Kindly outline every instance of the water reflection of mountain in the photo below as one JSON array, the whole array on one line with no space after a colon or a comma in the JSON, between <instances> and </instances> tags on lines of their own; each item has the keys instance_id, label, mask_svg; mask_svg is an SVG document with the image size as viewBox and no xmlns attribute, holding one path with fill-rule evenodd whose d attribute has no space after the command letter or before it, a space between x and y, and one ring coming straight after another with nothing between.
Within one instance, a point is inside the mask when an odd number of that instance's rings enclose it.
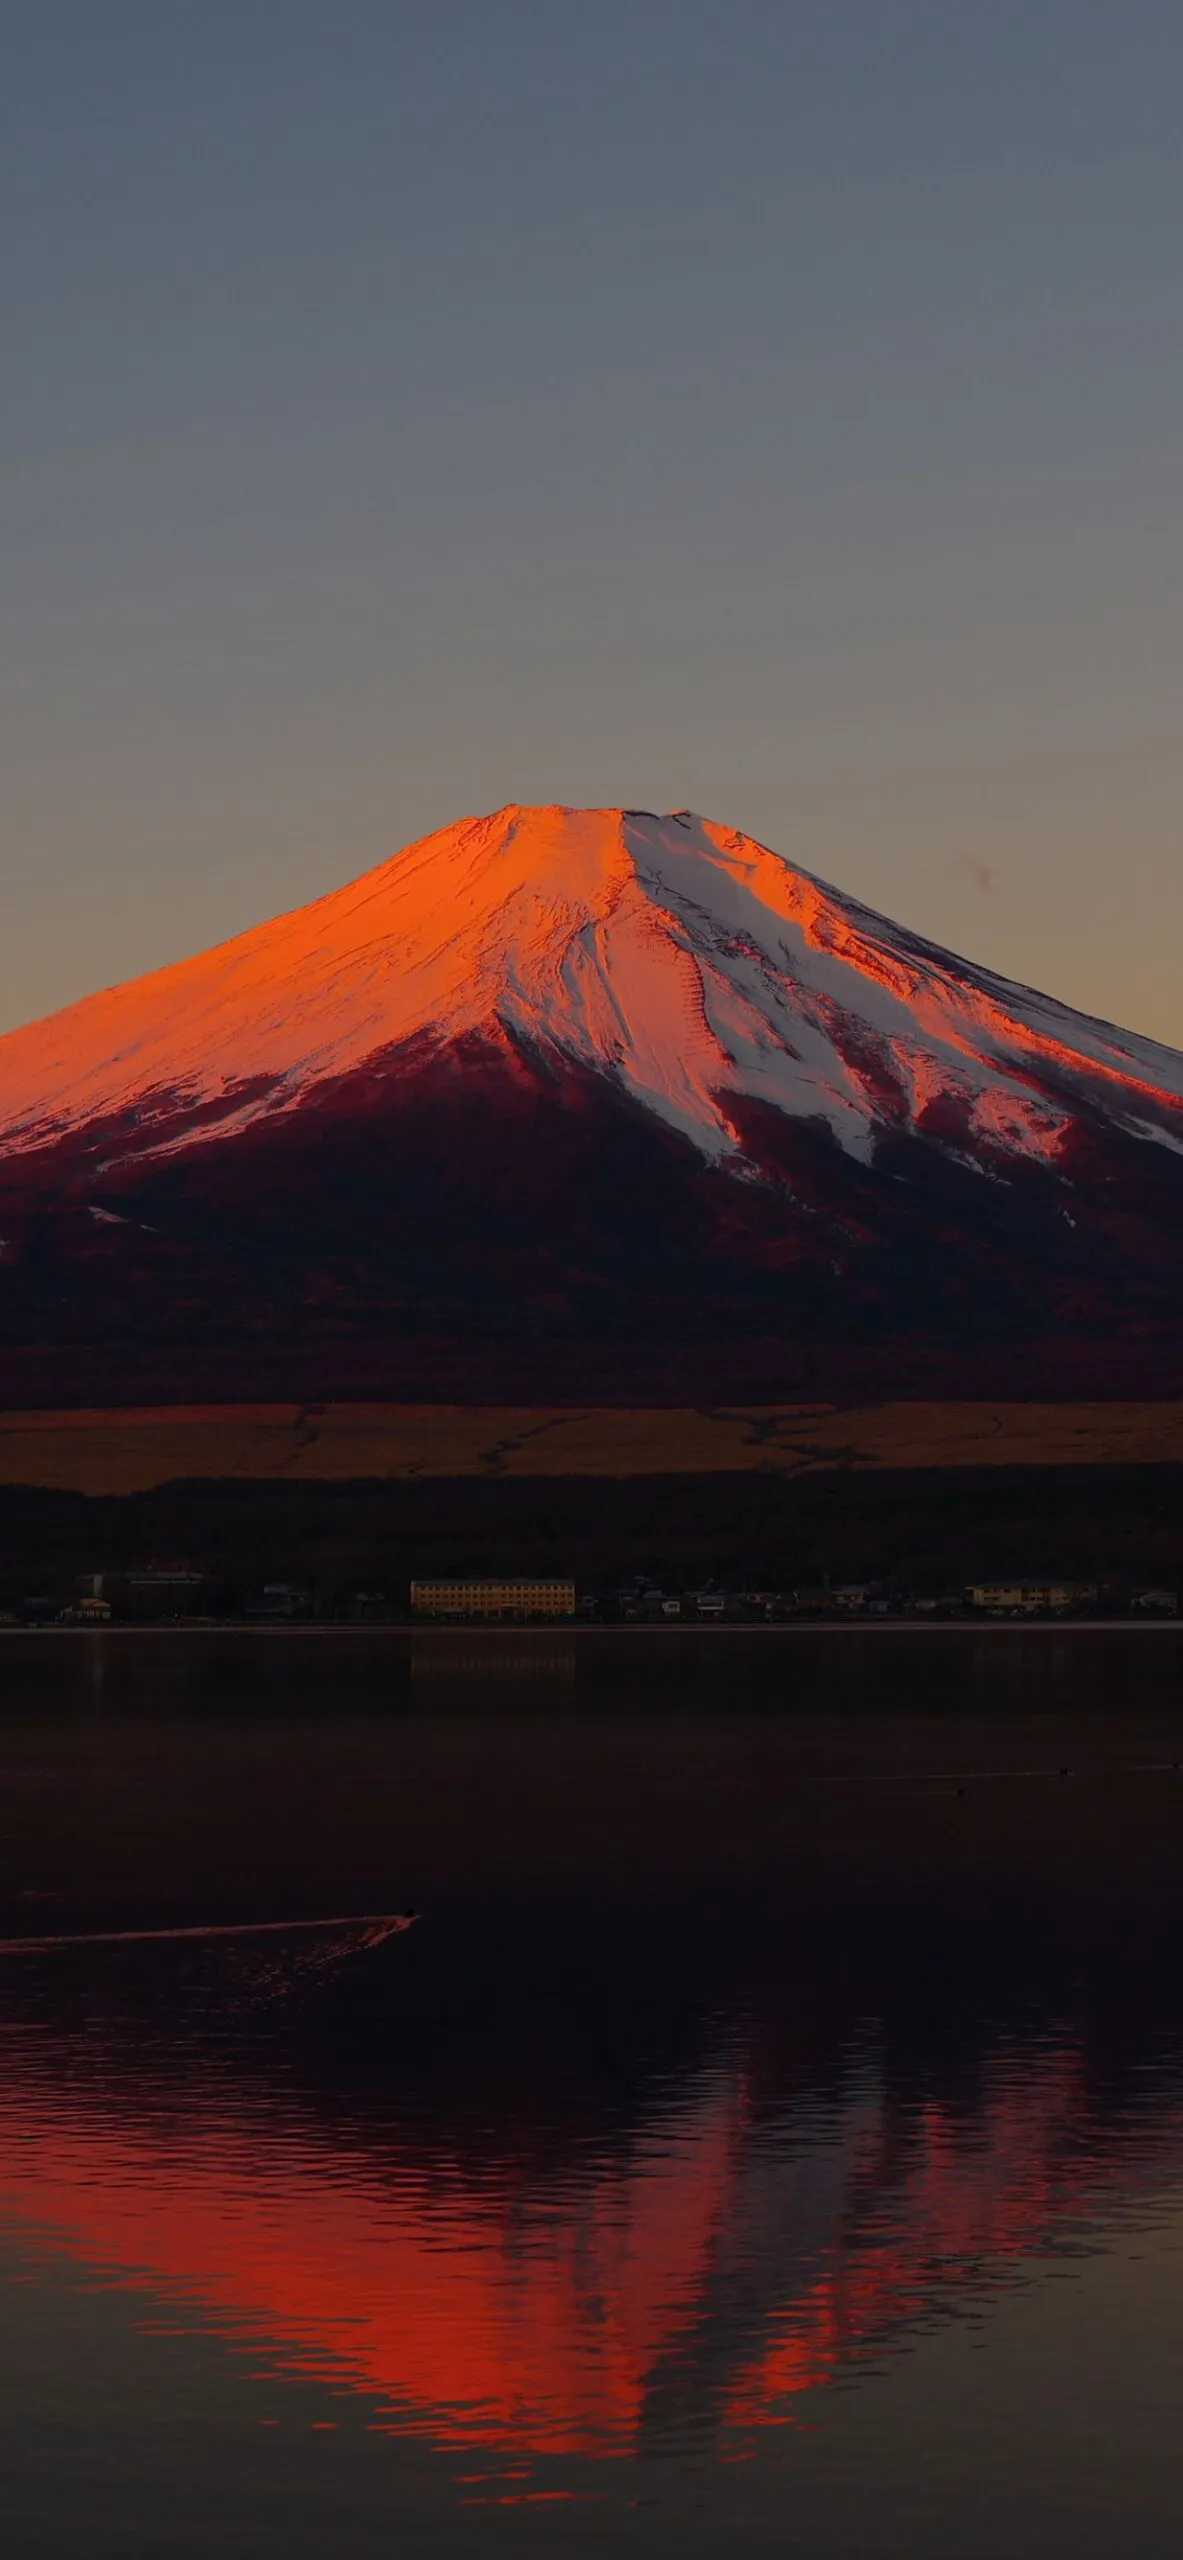
<instances>
[{"instance_id":1,"label":"water reflection of mountain","mask_svg":"<svg viewBox=\"0 0 1183 2560\"><path fill-rule=\"evenodd\" d=\"M1153 2201L1183 2166L1183 1796L1173 1715L1125 1706L1108 1717L731 1718L516 1715L247 1715L249 1664L234 1659L209 1715L12 1719L4 1728L4 1928L84 1927L421 1906L424 1922L406 1939L368 1950L349 1939L23 1956L0 1965L0 2208L36 2249L184 2304L246 2350L359 2397L377 2422L432 2442L536 2459L688 2440L731 2451L865 2357Z\"/></svg>"},{"instance_id":2,"label":"water reflection of mountain","mask_svg":"<svg viewBox=\"0 0 1183 2560\"><path fill-rule=\"evenodd\" d=\"M190 2304L240 2346L374 2402L381 2422L432 2441L528 2456L613 2454L689 2432L725 2451L752 2428L791 2417L802 2395L930 2317L1003 2284L1024 2259L1146 2203L1183 2165L1183 2043L1113 2060L1062 2020L994 2030L953 2056L869 2022L778 2044L775 2020L750 2012L703 2025L711 2052L613 2106L603 2090L584 2123L557 2124L547 2093L517 2087L507 2118L490 2115L490 2087L472 2086L464 2113L351 2078L338 2024L334 2076L289 2018L265 2053L208 2033L209 2014L194 1976L161 2043L128 1985L108 1976L106 2017L89 1971L87 2026L7 2024L0 2109L0 2194L5 2221L29 2234L35 2248Z\"/></svg>"}]
</instances>

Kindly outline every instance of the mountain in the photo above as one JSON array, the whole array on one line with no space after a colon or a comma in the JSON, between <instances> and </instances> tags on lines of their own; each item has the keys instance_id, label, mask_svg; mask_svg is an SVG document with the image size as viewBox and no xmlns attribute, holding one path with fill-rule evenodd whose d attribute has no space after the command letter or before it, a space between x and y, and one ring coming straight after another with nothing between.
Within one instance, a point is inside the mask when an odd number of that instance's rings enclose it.
<instances>
[{"instance_id":1,"label":"mountain","mask_svg":"<svg viewBox=\"0 0 1183 2560\"><path fill-rule=\"evenodd\" d=\"M594 1401L841 1392L849 1385L966 1392L1162 1393L1183 1379L1177 1320L1183 1274L1183 1055L1096 1021L935 948L740 834L692 814L512 807L425 838L349 887L182 964L100 994L0 1040L0 1390L11 1402L229 1395L577 1394Z\"/></svg>"}]
</instances>

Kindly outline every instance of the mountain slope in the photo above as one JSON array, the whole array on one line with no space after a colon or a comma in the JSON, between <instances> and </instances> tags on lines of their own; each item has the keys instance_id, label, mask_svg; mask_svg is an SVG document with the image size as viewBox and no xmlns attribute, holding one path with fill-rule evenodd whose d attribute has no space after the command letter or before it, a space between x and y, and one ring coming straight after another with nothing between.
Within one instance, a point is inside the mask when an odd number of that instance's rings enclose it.
<instances>
[{"instance_id":1,"label":"mountain slope","mask_svg":"<svg viewBox=\"0 0 1183 2560\"><path fill-rule=\"evenodd\" d=\"M793 1115L824 1119L847 1151L866 1159L883 1126L923 1126L934 1105L961 1107L984 1148L1053 1157L1077 1093L1092 1090L1125 1128L1163 1139L1183 1120L1183 1059L936 951L742 836L681 812L663 820L639 812L510 809L442 831L343 890L193 960L95 997L0 1041L0 1146L10 1152L134 1112L141 1148L169 1130L241 1127L423 1035L440 1044L474 1033L506 1037L606 1074L713 1157L743 1150L727 1096L745 1094Z\"/></svg>"},{"instance_id":2,"label":"mountain slope","mask_svg":"<svg viewBox=\"0 0 1183 2560\"><path fill-rule=\"evenodd\" d=\"M689 815L513 808L443 830L345 889L188 962L100 995L0 1040L0 1394L34 1400L68 1373L78 1394L289 1393L547 1392L548 1360L562 1394L726 1393L943 1383L986 1391L1160 1392L1174 1375L1183 1250L1183 1056L1090 1019L929 946L740 835Z\"/></svg>"}]
</instances>

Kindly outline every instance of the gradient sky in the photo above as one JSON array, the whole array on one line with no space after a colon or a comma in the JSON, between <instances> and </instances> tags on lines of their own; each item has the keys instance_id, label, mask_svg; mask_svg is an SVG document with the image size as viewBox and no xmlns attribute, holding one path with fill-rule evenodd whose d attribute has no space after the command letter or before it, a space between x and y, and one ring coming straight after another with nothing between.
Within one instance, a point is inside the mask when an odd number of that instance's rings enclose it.
<instances>
[{"instance_id":1,"label":"gradient sky","mask_svg":"<svg viewBox=\"0 0 1183 2560\"><path fill-rule=\"evenodd\" d=\"M1090 1009L1183 1045L1183 506L1183 10L1175 0L143 0L0 0L0 511L6 608L0 633L0 1028L201 946L336 885L430 828L513 799L693 807L741 826L918 929Z\"/></svg>"}]
</instances>

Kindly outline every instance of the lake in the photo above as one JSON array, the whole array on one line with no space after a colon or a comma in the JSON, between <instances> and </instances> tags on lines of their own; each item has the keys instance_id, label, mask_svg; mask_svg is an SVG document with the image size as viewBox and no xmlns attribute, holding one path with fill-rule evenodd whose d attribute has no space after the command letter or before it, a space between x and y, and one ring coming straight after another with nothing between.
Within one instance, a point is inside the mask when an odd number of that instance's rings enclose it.
<instances>
[{"instance_id":1,"label":"lake","mask_svg":"<svg viewBox=\"0 0 1183 2560\"><path fill-rule=\"evenodd\" d=\"M0 1637L0 2525L19 2560L466 2559L469 2554L801 2555L813 2560L1175 2555L1183 2520L1183 1634L1003 1630L647 1638Z\"/></svg>"}]
</instances>

